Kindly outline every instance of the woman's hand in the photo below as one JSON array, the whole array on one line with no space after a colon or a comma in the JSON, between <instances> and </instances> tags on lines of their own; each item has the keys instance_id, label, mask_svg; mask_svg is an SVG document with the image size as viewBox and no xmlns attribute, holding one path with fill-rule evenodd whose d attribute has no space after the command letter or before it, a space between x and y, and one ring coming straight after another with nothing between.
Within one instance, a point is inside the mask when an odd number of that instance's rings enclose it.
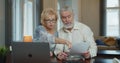
<instances>
[{"instance_id":1,"label":"woman's hand","mask_svg":"<svg viewBox=\"0 0 120 63\"><path fill-rule=\"evenodd\" d=\"M69 48L73 47L72 46L71 42L70 42L66 40L65 39L66 44L68 47Z\"/></svg>"},{"instance_id":2,"label":"woman's hand","mask_svg":"<svg viewBox=\"0 0 120 63\"><path fill-rule=\"evenodd\" d=\"M71 42L70 42L67 40L60 38L55 38L55 42L59 44L65 44L69 47L67 48L71 48L72 46Z\"/></svg>"},{"instance_id":3,"label":"woman's hand","mask_svg":"<svg viewBox=\"0 0 120 63\"><path fill-rule=\"evenodd\" d=\"M50 58L51 56L52 58L53 54L50 50Z\"/></svg>"}]
</instances>

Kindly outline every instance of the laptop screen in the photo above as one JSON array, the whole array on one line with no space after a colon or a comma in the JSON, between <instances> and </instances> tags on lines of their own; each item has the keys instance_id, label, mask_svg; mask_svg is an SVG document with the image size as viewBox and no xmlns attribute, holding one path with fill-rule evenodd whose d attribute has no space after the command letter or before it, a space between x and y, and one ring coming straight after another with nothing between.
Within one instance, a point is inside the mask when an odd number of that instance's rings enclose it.
<instances>
[{"instance_id":1,"label":"laptop screen","mask_svg":"<svg viewBox=\"0 0 120 63\"><path fill-rule=\"evenodd\" d=\"M12 54L11 52L12 56L12 63L50 63L50 59L49 50L50 52L49 47L49 43L42 42L44 43L38 42L12 42L11 47L12 45Z\"/></svg>"}]
</instances>

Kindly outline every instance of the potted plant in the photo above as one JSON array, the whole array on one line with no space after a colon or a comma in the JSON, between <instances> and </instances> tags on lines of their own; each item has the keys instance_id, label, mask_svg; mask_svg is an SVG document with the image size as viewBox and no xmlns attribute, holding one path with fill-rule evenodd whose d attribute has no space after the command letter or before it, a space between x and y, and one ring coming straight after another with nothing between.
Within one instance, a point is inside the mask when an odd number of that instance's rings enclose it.
<instances>
[{"instance_id":1,"label":"potted plant","mask_svg":"<svg viewBox=\"0 0 120 63\"><path fill-rule=\"evenodd\" d=\"M9 50L7 47L0 47L0 63L5 63L7 54Z\"/></svg>"}]
</instances>

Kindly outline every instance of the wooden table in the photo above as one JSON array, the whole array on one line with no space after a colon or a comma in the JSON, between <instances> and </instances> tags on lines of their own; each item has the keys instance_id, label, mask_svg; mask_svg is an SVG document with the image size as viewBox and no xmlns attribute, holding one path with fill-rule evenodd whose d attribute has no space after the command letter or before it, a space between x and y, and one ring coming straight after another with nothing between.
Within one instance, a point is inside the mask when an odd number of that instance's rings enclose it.
<instances>
[{"instance_id":1,"label":"wooden table","mask_svg":"<svg viewBox=\"0 0 120 63\"><path fill-rule=\"evenodd\" d=\"M120 50L98 50L98 53L96 54L100 54L109 55L120 55Z\"/></svg>"},{"instance_id":2,"label":"wooden table","mask_svg":"<svg viewBox=\"0 0 120 63\"><path fill-rule=\"evenodd\" d=\"M97 56L94 58L86 60L80 63L113 63L113 58L118 58L120 61L120 50L98 50Z\"/></svg>"},{"instance_id":3,"label":"wooden table","mask_svg":"<svg viewBox=\"0 0 120 63\"><path fill-rule=\"evenodd\" d=\"M82 61L79 62L82 63L112 63L113 61L113 59L108 59L102 58L104 59L100 58L92 58L94 59L89 59ZM52 58L51 63L63 63L63 61L53 59L52 57L51 60ZM10 59L9 61L5 62L7 63L11 63ZM75 63L77 63L76 61Z\"/></svg>"},{"instance_id":4,"label":"wooden table","mask_svg":"<svg viewBox=\"0 0 120 63\"><path fill-rule=\"evenodd\" d=\"M120 51L118 50L115 51L114 49L114 51L110 50L99 50L97 56L95 58L89 59L82 61L84 60L80 60L81 62L82 63L112 63L113 61L114 56L115 57L120 59ZM52 56L50 59L52 63L62 63L64 62L56 59L57 58L52 58ZM11 63L11 55L8 55L6 63ZM76 61L76 63L77 63L77 62Z\"/></svg>"},{"instance_id":5,"label":"wooden table","mask_svg":"<svg viewBox=\"0 0 120 63\"><path fill-rule=\"evenodd\" d=\"M113 63L113 59L109 59L101 58L95 58L91 59L88 59L83 61L77 62L74 63ZM53 63L67 63L69 62L64 62L58 60L56 61L51 62ZM119 58L119 60L120 60L120 59Z\"/></svg>"},{"instance_id":6,"label":"wooden table","mask_svg":"<svg viewBox=\"0 0 120 63\"><path fill-rule=\"evenodd\" d=\"M120 59L120 50L98 50L97 56L98 58L111 59L115 58L115 57Z\"/></svg>"}]
</instances>

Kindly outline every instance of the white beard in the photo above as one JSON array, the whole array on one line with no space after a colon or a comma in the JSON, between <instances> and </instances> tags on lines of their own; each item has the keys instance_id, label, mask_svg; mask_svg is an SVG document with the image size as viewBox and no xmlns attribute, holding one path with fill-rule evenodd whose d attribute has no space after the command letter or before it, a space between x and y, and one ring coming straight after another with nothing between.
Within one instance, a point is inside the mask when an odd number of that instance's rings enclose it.
<instances>
[{"instance_id":1,"label":"white beard","mask_svg":"<svg viewBox=\"0 0 120 63\"><path fill-rule=\"evenodd\" d=\"M63 27L67 29L72 28L74 25L74 23L69 23L71 24L64 24L64 26Z\"/></svg>"}]
</instances>

